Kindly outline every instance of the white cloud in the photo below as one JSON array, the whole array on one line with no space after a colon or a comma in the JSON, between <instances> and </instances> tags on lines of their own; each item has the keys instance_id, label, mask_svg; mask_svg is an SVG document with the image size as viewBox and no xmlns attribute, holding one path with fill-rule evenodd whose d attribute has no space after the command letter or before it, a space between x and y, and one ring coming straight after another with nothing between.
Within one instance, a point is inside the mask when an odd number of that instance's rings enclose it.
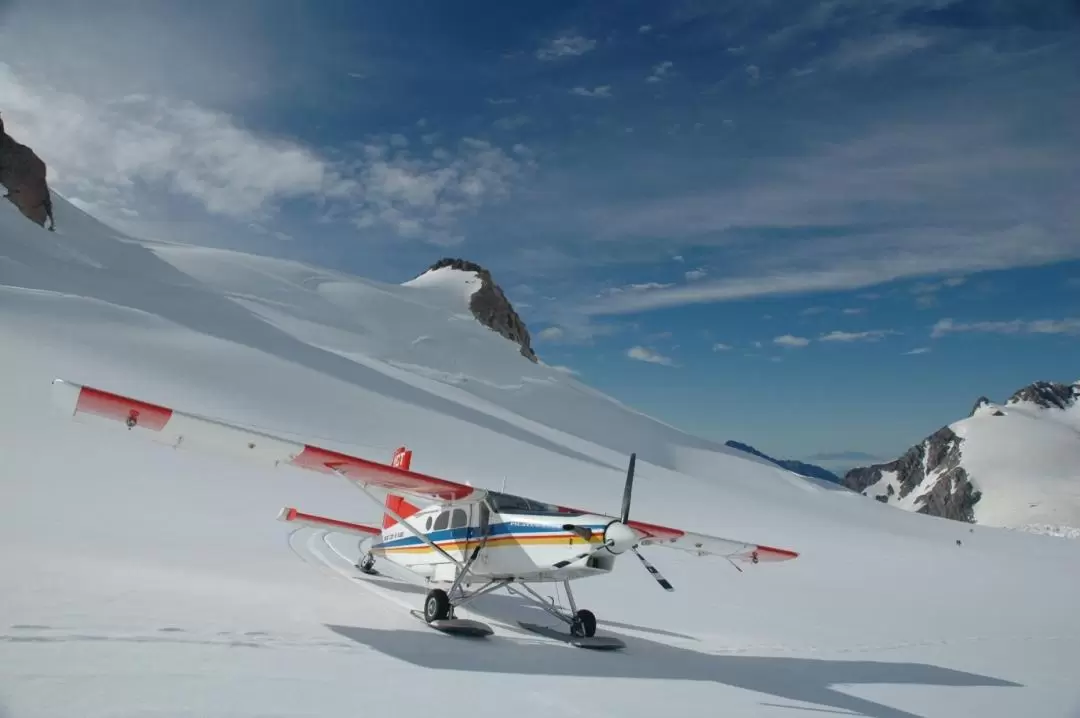
<instances>
[{"instance_id":1,"label":"white cloud","mask_svg":"<svg viewBox=\"0 0 1080 718\"><path fill-rule=\"evenodd\" d=\"M719 351L727 351L733 348L729 345L725 343L717 342L712 345L712 351L716 352Z\"/></svg>"},{"instance_id":2,"label":"white cloud","mask_svg":"<svg viewBox=\"0 0 1080 718\"><path fill-rule=\"evenodd\" d=\"M524 170L524 165L496 146L484 140L464 138L452 152L443 150L430 159L377 143L365 146L366 157L350 169L355 187L349 198L355 205L356 225L362 228L380 225L389 227L402 237L423 237L440 244L453 244L461 239L455 228L462 218L487 204L505 199L510 193L512 184Z\"/></svg>"},{"instance_id":3,"label":"white cloud","mask_svg":"<svg viewBox=\"0 0 1080 718\"><path fill-rule=\"evenodd\" d=\"M410 153L406 136L395 133L368 141L356 156L328 158L301 143L244 129L232 116L188 103L141 95L97 102L38 83L26 83L8 66L0 63L0 91L7 128L44 157L49 167L50 182L61 194L74 197L105 219L121 219L139 211L149 195L177 195L196 201L207 213L245 222L268 220L285 201L305 199L321 206L328 215L350 218L358 228L387 227L400 236L450 245L462 237L456 227L463 216L507 197L513 184L532 163L530 158L515 158L488 142L470 138L420 157Z\"/></svg>"},{"instance_id":4,"label":"white cloud","mask_svg":"<svg viewBox=\"0 0 1080 718\"><path fill-rule=\"evenodd\" d=\"M1080 258L1080 244L1075 239L1080 215L1043 190L1047 186L1074 187L1075 155L1047 143L1022 139L1011 115L998 113L975 122L966 109L958 110L963 98L954 98L949 112L909 123L891 120L831 144L810 145L795 157L761 161L749 172L730 182L718 181L712 188L679 190L650 199L612 203L583 214L591 236L600 241L649 242L662 251L705 251L725 266L725 276L644 296L611 298L587 311L610 313L775 295L862 289L900 279L928 278L954 285L964 274L1039 265ZM790 230L802 227L830 230L793 239ZM716 258L730 246L728 256Z\"/></svg>"},{"instance_id":5,"label":"white cloud","mask_svg":"<svg viewBox=\"0 0 1080 718\"><path fill-rule=\"evenodd\" d=\"M748 80L751 84L756 84L760 81L761 73L760 68L755 65L747 65L745 70Z\"/></svg>"},{"instance_id":6,"label":"white cloud","mask_svg":"<svg viewBox=\"0 0 1080 718\"><path fill-rule=\"evenodd\" d=\"M563 338L565 331L563 328L556 326L550 326L537 333L537 338L546 341L557 341Z\"/></svg>"},{"instance_id":7,"label":"white cloud","mask_svg":"<svg viewBox=\"0 0 1080 718\"><path fill-rule=\"evenodd\" d=\"M846 308L842 310L843 314L848 315L860 315L866 312L866 308Z\"/></svg>"},{"instance_id":8,"label":"white cloud","mask_svg":"<svg viewBox=\"0 0 1080 718\"><path fill-rule=\"evenodd\" d=\"M859 332L833 331L820 337L819 341L843 342L866 341L878 341L886 336L899 334L899 332L892 330L870 330Z\"/></svg>"},{"instance_id":9,"label":"white cloud","mask_svg":"<svg viewBox=\"0 0 1080 718\"><path fill-rule=\"evenodd\" d=\"M646 24L639 27L638 32L641 34L645 34L649 33L653 29L651 25Z\"/></svg>"},{"instance_id":10,"label":"white cloud","mask_svg":"<svg viewBox=\"0 0 1080 718\"><path fill-rule=\"evenodd\" d=\"M958 323L950 318L945 318L937 322L933 327L931 333L931 338L938 338L954 333L987 333L1010 334L1080 334L1080 318L1030 320L988 321L965 323Z\"/></svg>"},{"instance_id":11,"label":"white cloud","mask_svg":"<svg viewBox=\"0 0 1080 718\"><path fill-rule=\"evenodd\" d=\"M904 355L918 355L928 353L931 351L929 347L918 347L920 348L915 348L907 352L904 352Z\"/></svg>"},{"instance_id":12,"label":"white cloud","mask_svg":"<svg viewBox=\"0 0 1080 718\"><path fill-rule=\"evenodd\" d=\"M660 354L648 348L641 346L635 346L627 351L627 356L632 359L649 363L659 364L669 366L674 366L674 361L669 357Z\"/></svg>"},{"instance_id":13,"label":"white cloud","mask_svg":"<svg viewBox=\"0 0 1080 718\"><path fill-rule=\"evenodd\" d=\"M553 39L544 46L536 51L536 57L544 62L569 57L580 56L594 49L596 45L596 41L576 34L565 33Z\"/></svg>"},{"instance_id":14,"label":"white cloud","mask_svg":"<svg viewBox=\"0 0 1080 718\"><path fill-rule=\"evenodd\" d=\"M265 216L277 202L292 199L342 195L349 185L326 160L300 143L257 134L240 127L231 116L194 105L136 94L111 102L93 102L38 82L25 82L11 67L0 62L0 90L7 129L46 160L51 183L64 194L72 194L101 209L117 213L138 209L135 197L136 184L144 183L194 199L212 214L244 219Z\"/></svg>"},{"instance_id":15,"label":"white cloud","mask_svg":"<svg viewBox=\"0 0 1080 718\"><path fill-rule=\"evenodd\" d=\"M805 316L809 316L819 314L827 311L827 307L816 306L812 306L804 309L799 312L800 315Z\"/></svg>"},{"instance_id":16,"label":"white cloud","mask_svg":"<svg viewBox=\"0 0 1080 718\"><path fill-rule=\"evenodd\" d=\"M699 280L703 278L707 275L707 271L701 267L697 269L685 272L685 278L689 281L695 281Z\"/></svg>"},{"instance_id":17,"label":"white cloud","mask_svg":"<svg viewBox=\"0 0 1080 718\"><path fill-rule=\"evenodd\" d=\"M811 341L807 338L795 336L788 334L773 338L773 343L782 346L796 348L806 347Z\"/></svg>"},{"instance_id":18,"label":"white cloud","mask_svg":"<svg viewBox=\"0 0 1080 718\"><path fill-rule=\"evenodd\" d=\"M513 104L518 101L514 98L487 98L486 102L491 105L498 106L502 105Z\"/></svg>"},{"instance_id":19,"label":"white cloud","mask_svg":"<svg viewBox=\"0 0 1080 718\"><path fill-rule=\"evenodd\" d=\"M673 62L669 61L664 61L654 66L651 74L646 78L646 82L651 83L658 83L664 81L669 75L670 71L673 66Z\"/></svg>"},{"instance_id":20,"label":"white cloud","mask_svg":"<svg viewBox=\"0 0 1080 718\"><path fill-rule=\"evenodd\" d=\"M852 70L869 71L886 62L912 54L933 44L933 38L916 32L898 31L867 37L860 37L846 41L829 57L822 63L836 70Z\"/></svg>"},{"instance_id":21,"label":"white cloud","mask_svg":"<svg viewBox=\"0 0 1080 718\"><path fill-rule=\"evenodd\" d=\"M590 89L579 86L574 88L569 92L572 94L585 97L600 98L607 98L611 97L611 85L603 85Z\"/></svg>"},{"instance_id":22,"label":"white cloud","mask_svg":"<svg viewBox=\"0 0 1080 718\"><path fill-rule=\"evenodd\" d=\"M518 115L508 116L496 119L492 124L495 128L505 131L511 131L519 128L531 123L532 119L527 115L520 114Z\"/></svg>"}]
</instances>

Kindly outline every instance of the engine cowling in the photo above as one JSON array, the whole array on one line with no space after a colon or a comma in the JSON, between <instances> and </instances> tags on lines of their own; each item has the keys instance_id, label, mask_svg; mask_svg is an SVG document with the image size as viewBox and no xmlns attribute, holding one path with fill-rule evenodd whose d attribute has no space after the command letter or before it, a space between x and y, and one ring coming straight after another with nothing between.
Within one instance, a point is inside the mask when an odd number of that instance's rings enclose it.
<instances>
[{"instance_id":1,"label":"engine cowling","mask_svg":"<svg viewBox=\"0 0 1080 718\"><path fill-rule=\"evenodd\" d=\"M613 554L618 555L624 553L634 547L639 541L639 537L637 533L627 525L619 521L613 521L605 527L603 538L606 550Z\"/></svg>"}]
</instances>

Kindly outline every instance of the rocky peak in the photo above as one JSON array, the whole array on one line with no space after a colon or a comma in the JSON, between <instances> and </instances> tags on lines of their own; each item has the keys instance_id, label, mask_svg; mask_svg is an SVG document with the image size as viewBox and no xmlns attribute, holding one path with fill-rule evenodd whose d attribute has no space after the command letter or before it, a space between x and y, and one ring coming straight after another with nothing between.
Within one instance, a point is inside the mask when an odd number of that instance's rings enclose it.
<instances>
[{"instance_id":1,"label":"rocky peak","mask_svg":"<svg viewBox=\"0 0 1080 718\"><path fill-rule=\"evenodd\" d=\"M974 522L974 506L982 496L973 485L965 469L960 465L962 440L947 426L940 429L922 442L912 447L901 458L888 463L853 469L844 476L843 484L853 490L885 503L902 500L915 491L920 491L914 501L917 512L967 522Z\"/></svg>"},{"instance_id":2,"label":"rocky peak","mask_svg":"<svg viewBox=\"0 0 1080 718\"><path fill-rule=\"evenodd\" d=\"M48 219L50 230L54 229L51 198L46 178L47 169L45 164L32 149L18 142L6 133L2 117L0 117L0 184L6 189L5 198L12 202L24 216L43 227Z\"/></svg>"},{"instance_id":3,"label":"rocky peak","mask_svg":"<svg viewBox=\"0 0 1080 718\"><path fill-rule=\"evenodd\" d=\"M1066 409L1075 404L1080 396L1080 381L1071 385L1055 382L1037 381L1019 390L1010 397L1006 404L1013 404L1023 402L1031 403L1044 408Z\"/></svg>"},{"instance_id":4,"label":"rocky peak","mask_svg":"<svg viewBox=\"0 0 1080 718\"><path fill-rule=\"evenodd\" d=\"M981 409L988 406L992 403L989 398L985 396L982 396L978 398L968 416L973 416Z\"/></svg>"},{"instance_id":5,"label":"rocky peak","mask_svg":"<svg viewBox=\"0 0 1080 718\"><path fill-rule=\"evenodd\" d=\"M481 287L471 296L469 308L478 321L521 347L521 354L532 362L538 362L538 358L531 346L531 339L526 325L516 312L502 290L494 281L489 271L476 263L458 258L443 258L429 267L427 272L449 267L458 270L476 273L481 280Z\"/></svg>"}]
</instances>

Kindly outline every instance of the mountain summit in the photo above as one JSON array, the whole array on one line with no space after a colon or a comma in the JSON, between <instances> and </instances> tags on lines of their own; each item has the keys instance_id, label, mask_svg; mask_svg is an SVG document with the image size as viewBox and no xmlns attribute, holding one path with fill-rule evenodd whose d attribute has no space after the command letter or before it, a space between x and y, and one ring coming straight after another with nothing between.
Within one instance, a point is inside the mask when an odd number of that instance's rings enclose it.
<instances>
[{"instance_id":1,"label":"mountain summit","mask_svg":"<svg viewBox=\"0 0 1080 718\"><path fill-rule=\"evenodd\" d=\"M1058 533L1080 525L1080 382L1069 384L1040 380L1018 390L1002 405L981 396L967 418L945 426L891 462L852 469L843 478L844 485L867 496L908 510L969 522L1017 528L1038 528Z\"/></svg>"},{"instance_id":2,"label":"mountain summit","mask_svg":"<svg viewBox=\"0 0 1080 718\"><path fill-rule=\"evenodd\" d=\"M494 281L490 272L479 264L461 258L443 258L431 265L425 273L407 283L411 285L425 284L450 271L474 274L480 285L469 292L468 306L473 315L484 325L520 346L522 355L534 363L539 360L531 346L530 334L524 322L516 312L502 290ZM469 287L475 286L475 282L468 282Z\"/></svg>"}]
</instances>

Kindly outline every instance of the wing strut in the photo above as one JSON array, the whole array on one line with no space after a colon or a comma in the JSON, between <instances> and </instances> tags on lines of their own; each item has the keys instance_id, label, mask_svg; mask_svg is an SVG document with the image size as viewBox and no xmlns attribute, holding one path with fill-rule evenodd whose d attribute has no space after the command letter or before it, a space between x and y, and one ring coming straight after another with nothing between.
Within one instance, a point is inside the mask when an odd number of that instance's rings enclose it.
<instances>
[{"instance_id":1,"label":"wing strut","mask_svg":"<svg viewBox=\"0 0 1080 718\"><path fill-rule=\"evenodd\" d=\"M465 569L465 565L460 561L454 558L443 549L430 540L428 537L417 530L388 505L383 505L383 503L367 489L365 485L349 477L335 467L330 467L334 473L344 478L357 487L375 503L379 505L384 511L398 521L403 527L430 547L463 570Z\"/></svg>"}]
</instances>

